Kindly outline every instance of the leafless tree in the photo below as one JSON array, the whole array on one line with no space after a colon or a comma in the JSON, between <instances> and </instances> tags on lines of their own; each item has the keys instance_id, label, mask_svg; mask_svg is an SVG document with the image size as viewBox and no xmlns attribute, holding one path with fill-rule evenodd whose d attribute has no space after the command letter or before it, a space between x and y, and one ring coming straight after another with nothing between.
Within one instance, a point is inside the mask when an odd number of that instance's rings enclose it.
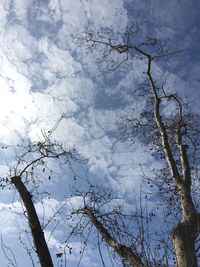
<instances>
[{"instance_id":1,"label":"leafless tree","mask_svg":"<svg viewBox=\"0 0 200 267\"><path fill-rule=\"evenodd\" d=\"M200 222L199 207L199 192L197 187L199 186L199 160L200 138L199 116L189 109L185 100L181 98L175 90L167 88L165 79L158 81L154 76L154 65L157 59L162 60L166 60L168 56L178 53L169 50L164 43L156 38L147 37L143 38L141 33L137 38L138 29L129 28L126 33L120 36L114 35L111 31L104 34L96 33L86 33L84 40L89 51L96 53L109 70L113 71L122 66L125 62L139 58L143 63L145 67L143 74L145 77L145 86L136 90L138 98L142 96L146 101L145 107L138 118L131 114L127 114L121 117L119 125L126 140L133 141L137 138L146 143L152 152L152 155L162 164L162 168L153 171L154 176L149 177L145 174L147 183L157 188L153 193L161 200L160 204L165 204L165 209L168 205L168 214L164 214L165 217L174 214L175 219L171 221L169 236L173 245L173 251L171 255L175 254L175 265L178 267L198 267L198 239ZM97 230L106 242L117 254L128 262L132 266L138 267L151 266L168 266L158 262L154 265L145 259L144 254L138 254L138 247L119 239L119 235L115 233L122 229L118 220L122 213L117 210L106 211L102 211L98 201L102 202L105 196L101 195L100 191L92 190L92 197L90 191L84 196L90 195L90 202L85 201L85 207L77 212L83 214ZM118 217L113 224L110 219L110 214ZM102 206L106 206L105 202ZM134 237L136 241L138 237ZM169 262L169 266L173 264Z\"/></svg>"},{"instance_id":2,"label":"leafless tree","mask_svg":"<svg viewBox=\"0 0 200 267\"><path fill-rule=\"evenodd\" d=\"M144 266L153 267L160 266L164 267L169 266L170 256L168 255L171 248L171 242L167 237L168 233L168 229L163 227L163 232L158 234L157 225L154 224L156 210L155 206L151 211L147 206L144 207L142 201L143 196L137 201L135 200L135 205L125 205L122 199L118 197L116 193L111 190L90 183L89 187L84 191L79 190L74 190L73 195L81 196L83 200L83 207L79 209L74 209L72 215L75 221L77 221L72 230L72 235L79 235L86 247L90 244L99 249L100 258L102 262L102 266L106 266L109 262L104 263L106 256L101 252L101 248L105 248L107 245L109 253L115 262L115 266Z\"/></svg>"},{"instance_id":3,"label":"leafless tree","mask_svg":"<svg viewBox=\"0 0 200 267\"><path fill-rule=\"evenodd\" d=\"M40 194L44 194L45 191L39 192L40 184L42 184L42 180L41 175L48 170L48 160L57 160L62 164L71 166L71 162L74 160L76 161L80 160L76 157L76 153L74 149L65 149L61 143L55 141L50 138L53 132L57 128L59 121L50 131L46 132L42 132L42 138L40 141L34 142L27 141L24 145L18 146L18 150L21 152L17 152L16 162L13 166L9 166L9 172L7 177L1 178L1 187L3 188L7 186L15 188L19 195L22 202L25 217L27 218L29 226L33 240L33 247L39 259L41 267L54 267L51 255L46 241L44 235L44 228L41 223L35 207L35 199L37 199ZM50 175L47 179L51 179Z\"/></svg>"}]
</instances>

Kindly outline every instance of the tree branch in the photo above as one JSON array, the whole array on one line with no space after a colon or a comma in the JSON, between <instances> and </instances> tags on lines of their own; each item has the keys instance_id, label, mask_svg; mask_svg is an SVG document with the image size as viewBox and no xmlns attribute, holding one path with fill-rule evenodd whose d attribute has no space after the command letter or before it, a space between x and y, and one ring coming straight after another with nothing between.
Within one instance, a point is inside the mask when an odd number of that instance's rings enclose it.
<instances>
[{"instance_id":1,"label":"tree branch","mask_svg":"<svg viewBox=\"0 0 200 267\"><path fill-rule=\"evenodd\" d=\"M109 246L111 246L114 251L118 253L121 257L127 259L132 266L137 267L145 267L145 266L142 262L140 257L138 256L136 252L134 252L132 248L126 246L120 243L111 236L108 231L104 228L103 224L99 221L90 208L86 207L82 209L83 213L89 218L92 223L97 229Z\"/></svg>"}]
</instances>

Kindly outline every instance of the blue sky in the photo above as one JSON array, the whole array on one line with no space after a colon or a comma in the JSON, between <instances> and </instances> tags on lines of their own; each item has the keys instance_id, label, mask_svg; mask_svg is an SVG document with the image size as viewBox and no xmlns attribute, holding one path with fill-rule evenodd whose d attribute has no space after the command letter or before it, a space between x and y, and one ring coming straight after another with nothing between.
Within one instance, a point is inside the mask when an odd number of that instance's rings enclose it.
<instances>
[{"instance_id":1,"label":"blue sky","mask_svg":"<svg viewBox=\"0 0 200 267\"><path fill-rule=\"evenodd\" d=\"M194 109L198 111L200 94L199 86L200 60L199 52L200 30L200 19L199 14L200 4L199 0L170 0L166 1L154 0L101 0L0 0L0 138L2 146L9 145L8 150L2 150L0 154L0 170L1 176L5 175L7 168L7 163L12 164L13 160L13 150L16 145L21 143L23 138L29 137L31 141L39 140L41 136L41 130L50 129L60 117L65 116L53 136L67 147L75 146L82 157L88 159L86 168L94 183L108 185L117 191L120 197L129 202L133 193L139 191L141 172L140 163L146 171L156 165L145 147L139 141L131 146L120 142L120 137L116 124L120 114L134 106L139 109L141 105L131 95L133 89L141 80L143 66L139 60L131 61L121 70L103 76L99 74L99 68L96 55L86 54L84 49L77 46L72 36L79 35L86 31L99 31L110 26L115 31L124 31L127 26L135 22L143 24L144 32L168 42L172 48L184 50L180 57L158 62L155 67L155 76L162 77L167 74L169 87L192 100ZM20 229L24 229L25 219L9 210L11 202L20 210L20 204L15 196L6 189L0 195L0 225L1 233L6 244L12 244L13 251L18 251L17 259L20 267L27 266L28 259L24 257L22 245L17 241ZM47 206L55 207L61 205L71 183L72 173L66 169L61 170L56 165L56 173L48 188L53 193L50 205L47 199L45 201L47 218L52 211ZM92 255L92 251L88 248L82 259L80 266L99 266ZM59 230L52 235L49 242L53 252L57 251L62 234ZM70 256L71 264L77 265L77 256ZM79 173L83 172L80 166L75 170ZM79 203L76 198L72 201Z\"/></svg>"}]
</instances>

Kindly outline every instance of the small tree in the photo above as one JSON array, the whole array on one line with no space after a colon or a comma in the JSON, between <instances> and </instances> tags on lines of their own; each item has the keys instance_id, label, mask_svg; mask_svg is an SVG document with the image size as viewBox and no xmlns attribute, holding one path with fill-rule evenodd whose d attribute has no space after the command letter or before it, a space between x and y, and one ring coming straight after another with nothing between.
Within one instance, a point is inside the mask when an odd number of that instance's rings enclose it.
<instances>
[{"instance_id":1,"label":"small tree","mask_svg":"<svg viewBox=\"0 0 200 267\"><path fill-rule=\"evenodd\" d=\"M44 176L44 173L49 170L48 165L48 160L54 160L71 167L71 161L82 161L77 158L74 148L66 150L61 143L55 141L50 138L53 132L57 127L60 121L60 119L48 133L42 132L42 140L35 142L28 141L25 145L17 146L20 151L16 157L16 162L13 166L9 166L9 173L7 177L1 178L1 185L2 189L7 186L11 187L13 185L19 195L26 219L27 219L33 241L33 248L38 256L41 267L53 267L54 265L52 259L44 234L44 228L41 223L40 219L35 207L35 198L36 200L41 193L44 198L44 194L49 192L39 192L41 184L43 184L41 175ZM51 179L51 173L47 179ZM27 253L30 255L26 245ZM4 251L5 256L9 259L5 253ZM4 248L4 243L2 247ZM31 259L33 264L32 257Z\"/></svg>"},{"instance_id":2,"label":"small tree","mask_svg":"<svg viewBox=\"0 0 200 267\"><path fill-rule=\"evenodd\" d=\"M127 114L121 118L119 125L126 140L137 138L146 143L152 151L152 155L162 164L162 168L154 171L154 178L146 177L147 183L152 183L157 186L156 195L164 200L166 205L175 207L176 217L173 225L170 230L170 235L173 245L173 251L177 267L198 267L197 247L200 224L200 217L198 209L199 198L198 189L194 187L199 184L198 171L200 142L199 116L189 110L183 100L179 97L177 92L170 90L165 86L166 81L154 79L153 67L157 58L163 59L170 55L175 53L166 48L165 44L156 38L144 38L135 36L137 32L130 29L121 37L108 34L102 35L99 33L86 33L86 41L87 47L91 52L95 52L107 66L108 69L112 71L117 69L129 59L139 58L146 67L145 73L147 83L145 87L136 90L137 96L141 96L146 99L146 105L139 117L135 117L131 114ZM137 247L127 243L125 239L120 239L112 231L121 229L118 218L112 225L110 221L109 213L101 210L102 205L90 204L99 200L105 197L95 190L92 190L92 197L89 202L85 201L85 207L79 211L85 216L101 235L106 242L118 255L126 260L130 265L135 267L154 266L167 266L159 262L152 265L152 258L148 261L145 260L144 255L138 253ZM115 210L115 216L123 214ZM169 217L174 211L169 210ZM87 195L91 195L91 191Z\"/></svg>"}]
</instances>

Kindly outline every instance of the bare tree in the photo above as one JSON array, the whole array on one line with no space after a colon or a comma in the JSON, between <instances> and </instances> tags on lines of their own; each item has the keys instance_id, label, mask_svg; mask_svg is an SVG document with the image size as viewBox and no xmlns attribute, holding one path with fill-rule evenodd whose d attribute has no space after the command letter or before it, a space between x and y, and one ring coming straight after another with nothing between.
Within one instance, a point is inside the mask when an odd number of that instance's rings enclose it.
<instances>
[{"instance_id":1,"label":"bare tree","mask_svg":"<svg viewBox=\"0 0 200 267\"><path fill-rule=\"evenodd\" d=\"M166 57L175 53L169 50L163 42L155 38L146 37L148 38L136 37L137 30L132 30L130 27L125 34L119 37L110 32L105 34L95 33L86 33L86 44L88 49L100 56L102 62L106 63L107 68L112 71L117 69L129 59L140 58L146 67L145 74L147 83L142 89L137 89L137 94L146 99L146 108L138 118L130 114L123 116L119 123L124 136L129 139L140 138L142 141L147 143L156 159L161 158L160 161L163 165L162 169L154 170L154 179L147 177L147 180L157 186L157 197L160 193L165 200L165 204L170 205L175 205L176 218L173 226L171 226L170 235L173 245L173 251L177 267L198 267L197 250L200 221L200 217L198 209L199 193L195 187L198 183L198 171L200 142L200 136L199 119L198 115L187 109L187 106L175 90L172 91L165 88L166 81L163 80L159 81L154 78L153 68L157 58L166 59ZM109 246L132 266L138 267L153 266L146 262L142 255L138 254L136 247L131 245L127 246L113 234L113 228L117 229L120 223L106 225L106 221L110 221L107 215L100 212L100 205L93 209L92 205L85 202L85 206L81 211L89 220ZM100 199L98 192L93 191L93 196L94 202ZM102 216L105 220L101 220Z\"/></svg>"},{"instance_id":2,"label":"bare tree","mask_svg":"<svg viewBox=\"0 0 200 267\"><path fill-rule=\"evenodd\" d=\"M132 205L128 206L124 206L124 202L118 197L116 193L100 186L90 184L90 186L86 191L75 190L73 194L82 197L84 206L78 210L76 209L72 212L75 222L77 217L79 218L78 222L74 227L72 231L72 235L78 235L82 238L85 245L89 245L89 241L94 245L95 239L99 252L106 245L113 259L120 260L123 266L167 266L168 259L165 251L159 251L161 247L165 248L170 245L167 239L164 242L164 235L162 237L156 233L156 228L153 224L153 219L155 216L155 211L154 211L142 206L142 196L138 203L135 201L134 210ZM103 253L99 253L103 265L104 258ZM159 242L155 241L156 234ZM150 246L151 241L155 244ZM95 233L94 228L98 229Z\"/></svg>"},{"instance_id":3,"label":"bare tree","mask_svg":"<svg viewBox=\"0 0 200 267\"><path fill-rule=\"evenodd\" d=\"M29 142L24 145L17 147L21 150L16 157L16 164L13 166L9 166L9 173L7 177L1 178L1 186L2 188L13 185L19 194L24 210L24 214L28 221L29 226L33 240L33 246L36 253L39 259L41 267L54 267L51 255L46 241L44 235L44 228L41 224L40 220L35 207L34 199L38 197L40 193L38 190L42 181L40 175L44 175L45 170L48 169L48 160L53 159L68 165L70 166L72 161L74 160L78 161L78 159L75 155L75 150L67 150L63 148L62 144L51 140L50 136L57 127L59 122L47 133L43 132L42 131L43 135L41 141L33 142ZM50 175L48 179L51 179ZM42 192L43 195L46 192Z\"/></svg>"}]
</instances>

